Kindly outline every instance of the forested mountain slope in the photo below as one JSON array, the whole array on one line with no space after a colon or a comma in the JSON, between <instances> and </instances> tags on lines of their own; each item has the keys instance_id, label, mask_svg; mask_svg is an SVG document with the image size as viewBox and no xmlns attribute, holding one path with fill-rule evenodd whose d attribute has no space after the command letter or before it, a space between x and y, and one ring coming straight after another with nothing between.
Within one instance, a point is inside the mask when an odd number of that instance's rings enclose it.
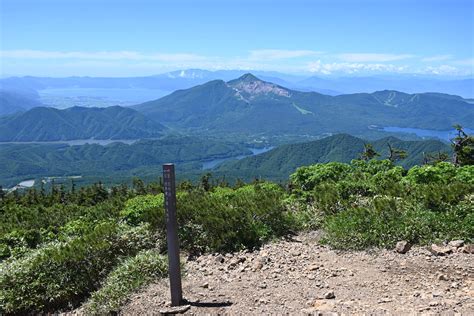
<instances>
[{"instance_id":1,"label":"forested mountain slope","mask_svg":"<svg viewBox=\"0 0 474 316\"><path fill-rule=\"evenodd\" d=\"M359 158L364 149L364 144L369 142L346 134L340 134L315 141L295 144L284 145L262 154L245 158L241 160L227 162L218 167L216 171L219 174L239 175L246 178L259 177L275 179L284 179L299 167L316 163L322 163L335 161L342 162L349 162L353 159ZM399 163L405 167L410 167L423 162L423 153L451 152L450 146L442 142L434 140L414 141L403 141L393 137L390 137L371 142L375 149L385 159L388 155L388 144L395 148L404 150L408 153L408 157Z\"/></svg>"},{"instance_id":2,"label":"forested mountain slope","mask_svg":"<svg viewBox=\"0 0 474 316\"><path fill-rule=\"evenodd\" d=\"M385 90L372 93L362 93L332 96L311 92L302 92L293 90L268 82L263 81L250 74L246 74L238 79L226 82L218 79L189 89L177 91L160 99L135 106L134 108L152 118L173 127L201 131L227 132L252 134L259 133L269 135L295 134L348 133L354 134L366 131L374 126L387 126L410 127L429 129L450 129L455 123L470 128L474 125L474 105L461 97L437 93L408 94L396 91Z\"/></svg>"},{"instance_id":3,"label":"forested mountain slope","mask_svg":"<svg viewBox=\"0 0 474 316\"><path fill-rule=\"evenodd\" d=\"M132 109L115 106L107 108L94 108L74 107L62 110L51 108L41 107L37 107L25 112L8 116L0 117L0 141L6 142L9 141L57 141L63 140L86 139L92 138L97 139L131 139L161 137L166 128L164 126L148 118L144 115Z\"/></svg>"}]
</instances>

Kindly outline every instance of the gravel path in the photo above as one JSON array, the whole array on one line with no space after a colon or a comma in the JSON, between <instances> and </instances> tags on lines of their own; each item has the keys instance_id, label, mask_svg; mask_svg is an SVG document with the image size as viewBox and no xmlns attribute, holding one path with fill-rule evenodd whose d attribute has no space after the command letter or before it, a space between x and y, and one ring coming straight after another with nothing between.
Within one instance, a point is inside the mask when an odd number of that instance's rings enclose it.
<instances>
[{"instance_id":1,"label":"gravel path","mask_svg":"<svg viewBox=\"0 0 474 316\"><path fill-rule=\"evenodd\" d=\"M259 314L263 313L290 314L392 314L451 314L474 315L474 255L456 252L446 256L434 256L427 249L415 247L405 254L384 250L369 252L338 252L317 244L317 233L313 232L267 245L258 251L250 253L245 252L223 255L207 255L186 262L186 274L183 280L183 292L191 307L186 313L193 314L223 314ZM147 287L132 297L121 313L125 315L157 314L170 303L168 281L164 280Z\"/></svg>"}]
</instances>

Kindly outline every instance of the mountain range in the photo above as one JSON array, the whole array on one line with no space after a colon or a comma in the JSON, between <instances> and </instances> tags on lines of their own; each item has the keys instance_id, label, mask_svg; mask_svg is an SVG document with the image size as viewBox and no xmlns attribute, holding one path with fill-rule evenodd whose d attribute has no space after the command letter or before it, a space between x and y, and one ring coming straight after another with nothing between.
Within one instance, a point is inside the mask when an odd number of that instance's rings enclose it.
<instances>
[{"instance_id":1,"label":"mountain range","mask_svg":"<svg viewBox=\"0 0 474 316\"><path fill-rule=\"evenodd\" d=\"M338 91L338 94L358 93L362 92L369 93L381 90L395 90L410 93L437 92L447 94L458 95L467 98L474 98L474 78L448 79L410 75L399 75L397 76L346 77L337 77L339 78L313 76L302 80L298 82L298 88L315 91L316 86L321 91ZM329 95L334 93L325 93Z\"/></svg>"},{"instance_id":2,"label":"mountain range","mask_svg":"<svg viewBox=\"0 0 474 316\"><path fill-rule=\"evenodd\" d=\"M71 97L66 89L73 89L75 93L81 91L80 96L90 96L94 89L103 89L110 90L105 95L109 98L119 100L123 93L116 94L119 89L128 90L140 94L140 89L148 89L156 91L160 95L164 95L180 89L185 89L214 80L221 80L228 81L244 75L247 71L241 70L223 70L211 71L200 69L185 69L156 75L136 77L67 77L63 78L26 76L22 77L9 77L0 79L0 90L28 93L37 93L46 89L55 89L56 96ZM415 75L369 76L364 77L358 76L346 77L324 76L311 76L288 74L270 71L253 71L255 75L262 79L294 90L305 91L312 91L329 95L336 95L361 92L370 93L380 90L394 90L411 93L435 92L459 95L465 98L474 98L474 78L447 78Z\"/></svg>"},{"instance_id":3,"label":"mountain range","mask_svg":"<svg viewBox=\"0 0 474 316\"><path fill-rule=\"evenodd\" d=\"M85 139L132 139L161 137L166 131L165 126L184 133L230 136L241 135L251 136L292 137L318 136L326 134L348 133L365 137L380 136L384 127L416 128L434 130L450 130L455 123L471 129L474 125L474 102L458 96L438 93L410 94L389 90L333 96L312 92L302 92L260 79L251 74L247 74L231 81L215 80L187 89L176 91L165 97L128 108L116 106L105 108L95 108L73 107L62 110L36 106L41 105L34 97L22 98L16 93L3 92L0 96L3 108L21 108L23 112L0 117L0 141L51 141Z\"/></svg>"},{"instance_id":4,"label":"mountain range","mask_svg":"<svg viewBox=\"0 0 474 316\"><path fill-rule=\"evenodd\" d=\"M284 180L299 167L318 163L322 163L336 161L347 163L354 159L359 158L364 149L364 144L368 144L368 141L346 134L339 134L315 141L295 144L283 145L262 154L245 158L238 160L228 161L219 166L213 171L218 175L226 175L226 177L239 177L247 179L252 179L256 177L261 177L267 179ZM453 152L450 146L442 142L434 140L412 141L403 141L393 137L389 137L370 142L375 150L380 154L380 158L388 158L388 144L395 148L405 150L408 154L407 158L398 163L407 168L422 164L423 160L423 154L443 152L449 153Z\"/></svg>"},{"instance_id":5,"label":"mountain range","mask_svg":"<svg viewBox=\"0 0 474 316\"><path fill-rule=\"evenodd\" d=\"M92 108L74 107L63 110L45 107L36 107L27 111L11 115L0 117L0 142L51 141L60 141L82 139L132 139L161 137L165 131L165 127L132 109L116 106L105 108Z\"/></svg>"},{"instance_id":6,"label":"mountain range","mask_svg":"<svg viewBox=\"0 0 474 316\"><path fill-rule=\"evenodd\" d=\"M261 80L251 74L246 74L239 78L226 82L222 80L215 80L188 89L176 91L169 95L154 101L148 102L132 107L147 116L169 127L191 130L201 132L211 131L215 132L278 135L290 134L297 135L303 134L342 133L361 134L372 128L391 126L443 130L451 129L454 124L460 124L466 127L474 127L474 106L471 101L452 95L437 93L406 94L402 92L387 90L370 93L361 93L333 96L325 95L314 92L302 92Z\"/></svg>"}]
</instances>

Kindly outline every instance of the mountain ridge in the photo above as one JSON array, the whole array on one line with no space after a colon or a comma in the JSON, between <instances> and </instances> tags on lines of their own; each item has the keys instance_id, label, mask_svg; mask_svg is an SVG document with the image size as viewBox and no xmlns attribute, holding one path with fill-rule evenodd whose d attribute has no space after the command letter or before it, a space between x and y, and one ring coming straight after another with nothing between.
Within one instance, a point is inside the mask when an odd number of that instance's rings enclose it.
<instances>
[{"instance_id":1,"label":"mountain ridge","mask_svg":"<svg viewBox=\"0 0 474 316\"><path fill-rule=\"evenodd\" d=\"M129 139L161 137L166 128L162 125L152 120L132 109L118 106L104 108L73 107L62 110L49 107L35 107L28 111L6 116L0 117L0 141L4 142L51 141L61 141L81 139Z\"/></svg>"},{"instance_id":2,"label":"mountain ridge","mask_svg":"<svg viewBox=\"0 0 474 316\"><path fill-rule=\"evenodd\" d=\"M392 90L385 90L372 93L360 93L335 96L324 95L316 92L301 92L264 81L250 74L246 74L240 78L226 82L222 80L215 80L187 89L176 91L165 97L133 106L133 108L163 123L176 128L210 130L219 132L285 134L286 133L298 134L349 133L353 134L367 131L370 126L388 126L411 127L426 129L449 129L456 123L470 128L474 121L474 106L462 97L436 93L409 94Z\"/></svg>"}]
</instances>

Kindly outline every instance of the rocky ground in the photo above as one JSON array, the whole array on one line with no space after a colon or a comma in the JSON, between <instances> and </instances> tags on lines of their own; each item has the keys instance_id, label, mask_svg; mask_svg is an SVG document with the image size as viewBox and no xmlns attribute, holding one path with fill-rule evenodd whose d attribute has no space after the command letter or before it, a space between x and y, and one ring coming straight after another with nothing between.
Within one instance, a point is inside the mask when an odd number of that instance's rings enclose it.
<instances>
[{"instance_id":1,"label":"rocky ground","mask_svg":"<svg viewBox=\"0 0 474 316\"><path fill-rule=\"evenodd\" d=\"M337 252L319 244L317 231L297 236L290 240L284 240L267 245L255 252L245 252L223 255L206 255L187 261L185 275L183 279L183 293L190 307L185 313L194 314L269 314L369 314L373 315L386 314L447 314L474 315L474 255L461 252L458 246L436 249L448 252L444 255L434 254L426 248L414 247L404 254L386 250L355 252ZM133 296L121 313L125 315L158 314L169 306L170 298L167 279L147 287Z\"/></svg>"}]
</instances>

